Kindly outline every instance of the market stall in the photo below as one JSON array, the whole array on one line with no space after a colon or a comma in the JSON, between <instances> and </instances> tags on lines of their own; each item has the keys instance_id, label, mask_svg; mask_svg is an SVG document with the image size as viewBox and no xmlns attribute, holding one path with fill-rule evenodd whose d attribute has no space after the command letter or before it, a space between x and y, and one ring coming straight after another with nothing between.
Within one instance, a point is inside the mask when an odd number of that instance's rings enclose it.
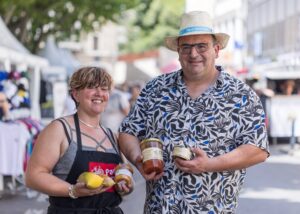
<instances>
[{"instance_id":1,"label":"market stall","mask_svg":"<svg viewBox=\"0 0 300 214\"><path fill-rule=\"evenodd\" d=\"M1 17L0 18L0 92L5 95L5 101L9 101L9 111L7 115L2 115L0 123L0 158L0 192L4 189L3 176L12 176L12 178L23 174L24 166L26 166L26 159L30 152L30 148L34 143L35 138L42 127L40 123L40 113L39 98L40 86L41 70L49 65L48 60L44 58L31 54L13 35L7 28ZM37 129L34 128L34 122Z\"/></svg>"}]
</instances>

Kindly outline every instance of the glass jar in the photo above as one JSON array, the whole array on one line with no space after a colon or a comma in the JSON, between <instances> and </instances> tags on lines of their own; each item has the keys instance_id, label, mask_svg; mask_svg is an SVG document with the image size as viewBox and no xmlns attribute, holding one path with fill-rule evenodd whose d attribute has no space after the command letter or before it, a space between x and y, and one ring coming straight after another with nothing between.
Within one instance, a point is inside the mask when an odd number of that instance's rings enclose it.
<instances>
[{"instance_id":1,"label":"glass jar","mask_svg":"<svg viewBox=\"0 0 300 214\"><path fill-rule=\"evenodd\" d=\"M163 172L164 165L163 158L163 149L162 151L163 146L162 142L159 139L155 138L150 138L142 141L140 145L143 157L143 169L146 174L149 174L153 172L156 172L156 174Z\"/></svg>"},{"instance_id":2,"label":"glass jar","mask_svg":"<svg viewBox=\"0 0 300 214\"><path fill-rule=\"evenodd\" d=\"M175 145L173 151L172 156L176 158L181 158L187 160L191 160L193 156L190 148L189 148L182 146L177 145L176 147Z\"/></svg>"},{"instance_id":3,"label":"glass jar","mask_svg":"<svg viewBox=\"0 0 300 214\"><path fill-rule=\"evenodd\" d=\"M115 176L114 181L117 183L124 181L128 185L130 185L132 183L133 177L133 168L129 165L131 164L124 163L120 163L115 169Z\"/></svg>"}]
</instances>

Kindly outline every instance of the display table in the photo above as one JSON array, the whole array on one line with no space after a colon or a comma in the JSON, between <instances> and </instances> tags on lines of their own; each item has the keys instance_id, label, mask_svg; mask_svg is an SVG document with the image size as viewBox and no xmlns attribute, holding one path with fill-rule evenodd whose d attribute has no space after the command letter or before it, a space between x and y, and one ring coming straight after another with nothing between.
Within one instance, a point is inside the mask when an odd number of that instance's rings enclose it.
<instances>
[{"instance_id":1,"label":"display table","mask_svg":"<svg viewBox=\"0 0 300 214\"><path fill-rule=\"evenodd\" d=\"M16 176L23 175L24 171L23 169L24 157L26 150L26 144L30 139L30 134L28 130L25 125L19 122L0 122L0 191L4 189L3 180L3 175Z\"/></svg>"}]
</instances>

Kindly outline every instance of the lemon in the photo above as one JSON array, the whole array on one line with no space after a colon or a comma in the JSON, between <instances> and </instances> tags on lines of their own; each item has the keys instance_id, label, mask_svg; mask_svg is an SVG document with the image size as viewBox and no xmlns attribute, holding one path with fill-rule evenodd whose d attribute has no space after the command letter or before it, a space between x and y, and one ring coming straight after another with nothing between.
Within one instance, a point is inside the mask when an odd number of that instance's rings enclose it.
<instances>
[{"instance_id":1,"label":"lemon","mask_svg":"<svg viewBox=\"0 0 300 214\"><path fill-rule=\"evenodd\" d=\"M100 187L103 183L104 182L104 178L103 178L96 174L91 172L84 172L78 177L78 181L85 183L88 188L93 189Z\"/></svg>"}]
</instances>

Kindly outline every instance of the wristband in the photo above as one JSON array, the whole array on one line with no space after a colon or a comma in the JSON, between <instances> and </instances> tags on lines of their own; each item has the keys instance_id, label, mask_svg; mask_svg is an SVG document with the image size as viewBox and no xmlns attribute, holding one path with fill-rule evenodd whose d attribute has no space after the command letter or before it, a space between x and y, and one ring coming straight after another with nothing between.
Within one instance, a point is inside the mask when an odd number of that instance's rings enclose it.
<instances>
[{"instance_id":1,"label":"wristband","mask_svg":"<svg viewBox=\"0 0 300 214\"><path fill-rule=\"evenodd\" d=\"M68 188L68 192L69 196L73 199L77 199L79 197L75 196L74 191L75 193L74 189L74 185L70 185Z\"/></svg>"}]
</instances>

